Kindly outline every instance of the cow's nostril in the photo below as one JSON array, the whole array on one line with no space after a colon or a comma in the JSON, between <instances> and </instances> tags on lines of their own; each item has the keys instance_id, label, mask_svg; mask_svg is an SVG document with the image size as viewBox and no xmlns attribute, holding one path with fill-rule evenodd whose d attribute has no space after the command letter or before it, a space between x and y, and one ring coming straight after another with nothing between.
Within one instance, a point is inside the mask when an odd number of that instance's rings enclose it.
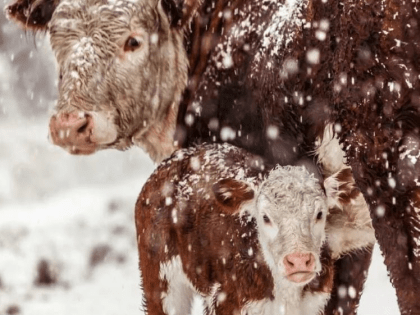
<instances>
[{"instance_id":1,"label":"cow's nostril","mask_svg":"<svg viewBox=\"0 0 420 315\"><path fill-rule=\"evenodd\" d=\"M77 133L83 133L85 132L87 128L89 123L88 120L85 120L85 123L77 129Z\"/></svg>"},{"instance_id":2,"label":"cow's nostril","mask_svg":"<svg viewBox=\"0 0 420 315\"><path fill-rule=\"evenodd\" d=\"M78 147L83 146L91 145L90 136L92 134L93 126L93 121L91 116L84 113L76 112L71 113L66 113L59 115L51 117L50 124L50 133L53 143L60 146L67 148L74 146ZM78 153L74 151L76 150L71 150L71 153Z\"/></svg>"}]
</instances>

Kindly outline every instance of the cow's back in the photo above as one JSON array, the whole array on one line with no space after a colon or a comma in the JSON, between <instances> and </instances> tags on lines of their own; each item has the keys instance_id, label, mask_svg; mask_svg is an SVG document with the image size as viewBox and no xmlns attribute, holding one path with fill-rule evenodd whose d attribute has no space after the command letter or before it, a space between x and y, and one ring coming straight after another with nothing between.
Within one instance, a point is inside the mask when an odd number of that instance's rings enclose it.
<instances>
[{"instance_id":1,"label":"cow's back","mask_svg":"<svg viewBox=\"0 0 420 315\"><path fill-rule=\"evenodd\" d=\"M318 57L319 49L310 52L311 59L307 57L309 48L304 41L310 42L305 23L313 18L312 10L307 1L285 1L281 3L277 1L205 1L191 27L189 51L190 63L189 86L184 95L178 118L178 132L176 138L186 147L196 143L226 141L265 157L271 161L285 165L292 164L303 155L314 148L313 144L329 121L328 102L331 93L316 81L323 82L328 81L328 69L320 69ZM324 45L329 46L328 38Z\"/></svg>"}]
</instances>

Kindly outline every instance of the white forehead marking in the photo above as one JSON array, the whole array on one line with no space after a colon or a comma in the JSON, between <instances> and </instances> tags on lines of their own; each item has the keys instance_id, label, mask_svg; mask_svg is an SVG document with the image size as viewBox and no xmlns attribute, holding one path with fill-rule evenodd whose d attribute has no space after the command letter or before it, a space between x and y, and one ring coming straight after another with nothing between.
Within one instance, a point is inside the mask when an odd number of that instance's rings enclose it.
<instances>
[{"instance_id":1,"label":"white forehead marking","mask_svg":"<svg viewBox=\"0 0 420 315\"><path fill-rule=\"evenodd\" d=\"M76 43L73 47L73 52L70 57L71 65L75 66L80 74L86 74L92 68L93 64L97 63L99 58L98 54L96 54L93 45L93 39L90 37L82 37L79 42Z\"/></svg>"},{"instance_id":2,"label":"white forehead marking","mask_svg":"<svg viewBox=\"0 0 420 315\"><path fill-rule=\"evenodd\" d=\"M295 167L288 166L284 167L278 167L270 172L269 177L262 183L257 199L263 198L263 202L264 206L272 208L282 208L282 215L289 213L293 214L297 212L307 214L312 214L315 208L325 206L325 202L326 198L316 178L303 167Z\"/></svg>"}]
</instances>

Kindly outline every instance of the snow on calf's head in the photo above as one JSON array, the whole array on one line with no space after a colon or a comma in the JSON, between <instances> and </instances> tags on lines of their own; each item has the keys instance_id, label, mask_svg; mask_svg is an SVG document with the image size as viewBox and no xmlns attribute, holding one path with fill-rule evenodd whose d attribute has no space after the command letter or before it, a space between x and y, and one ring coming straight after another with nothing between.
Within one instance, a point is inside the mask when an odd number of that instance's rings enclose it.
<instances>
[{"instance_id":1,"label":"snow on calf's head","mask_svg":"<svg viewBox=\"0 0 420 315\"><path fill-rule=\"evenodd\" d=\"M222 180L213 187L217 199L222 203L235 211L248 212L256 219L259 238L265 260L272 272L274 277L279 276L294 283L303 284L310 282L321 269L321 264L319 258L322 244L325 239L325 226L328 209L325 195L317 179L303 167L295 167L288 166L275 168L262 183L254 197L254 190L246 184L232 180Z\"/></svg>"},{"instance_id":2,"label":"snow on calf's head","mask_svg":"<svg viewBox=\"0 0 420 315\"><path fill-rule=\"evenodd\" d=\"M325 224L327 213L326 197L317 179L303 167L278 167L272 171L262 185L257 197L256 210L260 242L264 250L264 255L266 260L273 272L282 274L290 281L303 284L307 283L314 278L316 273L321 270L321 264L319 260L320 250L325 237Z\"/></svg>"}]
</instances>

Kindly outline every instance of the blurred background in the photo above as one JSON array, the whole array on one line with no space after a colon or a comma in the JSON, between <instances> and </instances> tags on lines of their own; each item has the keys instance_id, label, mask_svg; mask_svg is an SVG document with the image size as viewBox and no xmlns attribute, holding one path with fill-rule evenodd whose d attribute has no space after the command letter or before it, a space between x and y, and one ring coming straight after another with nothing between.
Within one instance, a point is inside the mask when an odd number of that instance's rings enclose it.
<instances>
[{"instance_id":1,"label":"blurred background","mask_svg":"<svg viewBox=\"0 0 420 315\"><path fill-rule=\"evenodd\" d=\"M136 148L123 152L109 150L100 152L92 156L73 156L48 142L48 117L55 103L57 79L54 57L50 49L47 35L26 33L7 20L4 14L0 13L0 315L21 314L40 315L99 314L104 315L143 314L134 222L134 204L143 184L154 169L154 165L145 153ZM399 314L394 290L390 284L378 248L375 248L374 258L359 311L360 315L376 314L393 315ZM198 314L202 312L196 304L193 313ZM0 3L1 13L6 3Z\"/></svg>"}]
</instances>

